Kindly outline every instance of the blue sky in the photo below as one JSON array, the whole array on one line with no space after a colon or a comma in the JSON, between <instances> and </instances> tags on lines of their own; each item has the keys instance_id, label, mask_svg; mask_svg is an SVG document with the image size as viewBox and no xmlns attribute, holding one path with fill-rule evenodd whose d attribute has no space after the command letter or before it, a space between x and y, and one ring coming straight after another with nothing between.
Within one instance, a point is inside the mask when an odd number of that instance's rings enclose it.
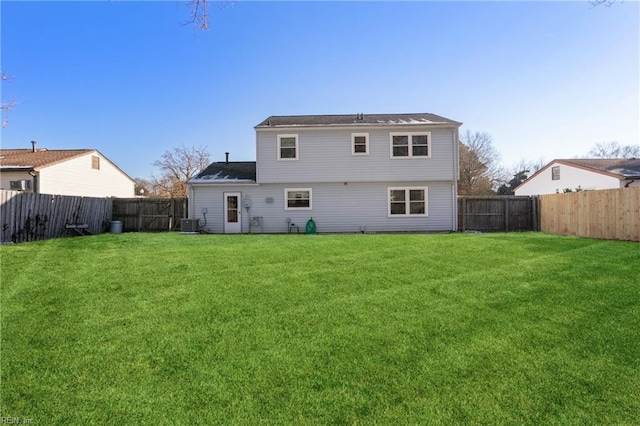
<instances>
[{"instance_id":1,"label":"blue sky","mask_svg":"<svg viewBox=\"0 0 640 426\"><path fill-rule=\"evenodd\" d=\"M464 123L463 129L490 133L507 167L522 158L547 160L584 155L595 143L614 140L626 145L640 143L640 3L631 0L610 6L593 8L585 1L561 2L280 2L239 1L222 8L213 7L210 31L202 32L182 23L188 21L188 8L180 2L14 2L1 1L1 68L10 78L2 82L2 100L18 100L18 107L2 116L9 121L2 133L2 148L29 147L32 139L48 149L97 148L131 176L147 178L155 171L151 163L174 146L206 145L214 160L222 160L227 150L235 161L256 159L254 126L270 115L354 113L432 112Z\"/></svg>"}]
</instances>

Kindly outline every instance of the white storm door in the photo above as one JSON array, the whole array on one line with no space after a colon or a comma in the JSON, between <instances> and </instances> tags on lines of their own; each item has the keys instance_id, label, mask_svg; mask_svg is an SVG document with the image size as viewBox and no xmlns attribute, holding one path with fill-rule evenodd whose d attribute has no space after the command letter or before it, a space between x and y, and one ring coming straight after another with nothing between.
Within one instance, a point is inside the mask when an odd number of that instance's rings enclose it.
<instances>
[{"instance_id":1,"label":"white storm door","mask_svg":"<svg viewBox=\"0 0 640 426\"><path fill-rule=\"evenodd\" d=\"M224 233L241 233L241 193L224 193Z\"/></svg>"}]
</instances>

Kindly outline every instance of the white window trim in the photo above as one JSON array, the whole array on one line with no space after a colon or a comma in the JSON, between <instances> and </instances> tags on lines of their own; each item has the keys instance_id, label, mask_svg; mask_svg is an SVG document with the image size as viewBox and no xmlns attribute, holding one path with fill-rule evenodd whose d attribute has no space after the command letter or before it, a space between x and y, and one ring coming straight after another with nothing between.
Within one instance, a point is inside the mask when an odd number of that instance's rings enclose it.
<instances>
[{"instance_id":1,"label":"white window trim","mask_svg":"<svg viewBox=\"0 0 640 426\"><path fill-rule=\"evenodd\" d=\"M299 159L299 143L298 134L277 134L277 157L278 161L295 161ZM281 158L281 138L295 138L295 158Z\"/></svg>"},{"instance_id":2,"label":"white window trim","mask_svg":"<svg viewBox=\"0 0 640 426\"><path fill-rule=\"evenodd\" d=\"M432 145L431 132L390 132L390 159L399 159L422 158L431 158L432 149ZM408 156L393 156L393 136L408 136ZM412 136L418 136L421 135L427 135L427 148L428 156L413 156L413 145Z\"/></svg>"},{"instance_id":3,"label":"white window trim","mask_svg":"<svg viewBox=\"0 0 640 426\"><path fill-rule=\"evenodd\" d=\"M284 188L284 209L287 210L301 211L304 210L312 210L312 188ZM309 191L309 207L288 207L288 192L294 192L297 191Z\"/></svg>"},{"instance_id":4,"label":"white window trim","mask_svg":"<svg viewBox=\"0 0 640 426\"><path fill-rule=\"evenodd\" d=\"M387 199L388 217L391 218L424 217L428 217L428 187L387 187ZM425 214L410 214L410 202L409 191L411 190L424 190L425 198ZM406 210L405 208L406 214L391 214L391 190L404 190L406 195L405 200Z\"/></svg>"},{"instance_id":5,"label":"white window trim","mask_svg":"<svg viewBox=\"0 0 640 426\"><path fill-rule=\"evenodd\" d=\"M352 133L351 135L351 139L352 155L357 156L369 155L369 134L367 133ZM357 137L365 137L365 152L356 152L355 149L355 138Z\"/></svg>"}]
</instances>

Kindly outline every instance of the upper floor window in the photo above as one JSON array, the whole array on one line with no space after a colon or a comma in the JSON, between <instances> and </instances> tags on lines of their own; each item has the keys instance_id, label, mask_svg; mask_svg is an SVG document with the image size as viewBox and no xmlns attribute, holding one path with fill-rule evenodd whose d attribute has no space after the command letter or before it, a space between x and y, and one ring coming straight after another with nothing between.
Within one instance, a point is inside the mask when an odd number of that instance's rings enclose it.
<instances>
[{"instance_id":1,"label":"upper floor window","mask_svg":"<svg viewBox=\"0 0 640 426\"><path fill-rule=\"evenodd\" d=\"M92 169L100 170L100 157L96 156L92 156L91 158L92 162Z\"/></svg>"},{"instance_id":2,"label":"upper floor window","mask_svg":"<svg viewBox=\"0 0 640 426\"><path fill-rule=\"evenodd\" d=\"M312 206L311 199L311 188L286 188L285 191L285 210L294 209L310 210Z\"/></svg>"},{"instance_id":3,"label":"upper floor window","mask_svg":"<svg viewBox=\"0 0 640 426\"><path fill-rule=\"evenodd\" d=\"M415 187L397 188L388 188L388 216L427 216L427 187Z\"/></svg>"},{"instance_id":4,"label":"upper floor window","mask_svg":"<svg viewBox=\"0 0 640 426\"><path fill-rule=\"evenodd\" d=\"M419 133L391 133L391 158L430 157L430 132L423 132Z\"/></svg>"},{"instance_id":5,"label":"upper floor window","mask_svg":"<svg viewBox=\"0 0 640 426\"><path fill-rule=\"evenodd\" d=\"M369 137L368 133L352 133L352 155L368 155L369 151L368 147L369 145L368 141Z\"/></svg>"},{"instance_id":6,"label":"upper floor window","mask_svg":"<svg viewBox=\"0 0 640 426\"><path fill-rule=\"evenodd\" d=\"M555 166L551 168L552 176L552 180L560 180L560 168L559 166Z\"/></svg>"},{"instance_id":7,"label":"upper floor window","mask_svg":"<svg viewBox=\"0 0 640 426\"><path fill-rule=\"evenodd\" d=\"M293 134L291 135L278 135L278 160L298 160L298 134Z\"/></svg>"}]
</instances>

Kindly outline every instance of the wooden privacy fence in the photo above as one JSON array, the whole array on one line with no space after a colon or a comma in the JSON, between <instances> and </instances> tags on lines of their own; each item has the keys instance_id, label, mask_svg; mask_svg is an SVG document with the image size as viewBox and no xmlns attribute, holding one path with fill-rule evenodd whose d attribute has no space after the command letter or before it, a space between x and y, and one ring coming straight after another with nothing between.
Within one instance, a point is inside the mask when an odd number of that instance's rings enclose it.
<instances>
[{"instance_id":1,"label":"wooden privacy fence","mask_svg":"<svg viewBox=\"0 0 640 426\"><path fill-rule=\"evenodd\" d=\"M113 201L113 220L123 222L123 232L148 232L171 231L180 230L180 218L187 218L187 198L115 198Z\"/></svg>"},{"instance_id":2,"label":"wooden privacy fence","mask_svg":"<svg viewBox=\"0 0 640 426\"><path fill-rule=\"evenodd\" d=\"M463 231L478 231L487 232L510 231L527 231L538 230L539 217L537 205L538 201L536 197L520 196L459 196L458 201L458 230Z\"/></svg>"},{"instance_id":3,"label":"wooden privacy fence","mask_svg":"<svg viewBox=\"0 0 640 426\"><path fill-rule=\"evenodd\" d=\"M627 188L544 195L540 197L541 231L549 233L582 237L636 241L640 241L640 187Z\"/></svg>"},{"instance_id":4,"label":"wooden privacy fence","mask_svg":"<svg viewBox=\"0 0 640 426\"><path fill-rule=\"evenodd\" d=\"M88 233L95 234L104 232L108 229L112 211L111 199L54 195L0 190L0 222L1 230L0 234L1 242L20 242L33 241Z\"/></svg>"}]
</instances>

